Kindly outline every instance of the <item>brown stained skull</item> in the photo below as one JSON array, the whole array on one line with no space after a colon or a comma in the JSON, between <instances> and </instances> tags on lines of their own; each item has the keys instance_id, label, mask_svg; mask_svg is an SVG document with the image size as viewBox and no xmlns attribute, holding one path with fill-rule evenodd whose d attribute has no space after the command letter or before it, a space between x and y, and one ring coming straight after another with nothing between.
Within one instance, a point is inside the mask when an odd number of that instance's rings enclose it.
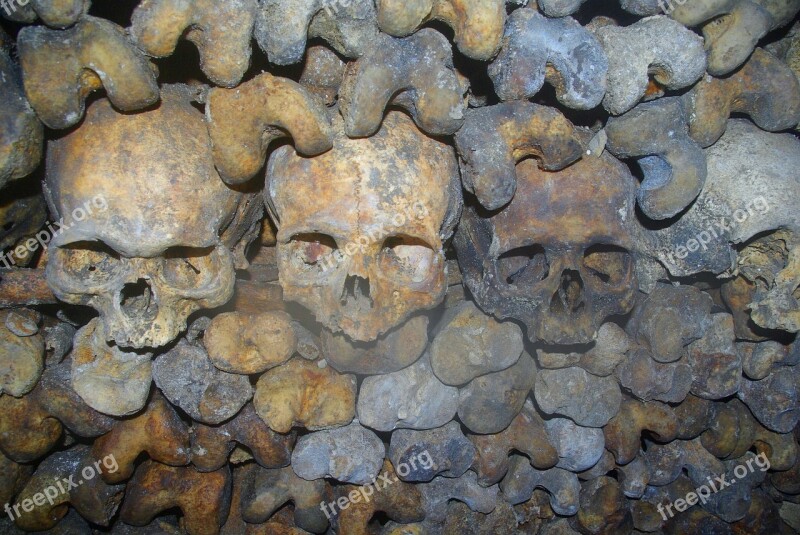
<instances>
[{"instance_id":1,"label":"brown stained skull","mask_svg":"<svg viewBox=\"0 0 800 535\"><path fill-rule=\"evenodd\" d=\"M318 321L333 332L342 331L356 341L371 341L401 323L417 310L430 309L441 302L446 292L446 269L442 243L449 238L460 212L462 199L454 149L422 134L405 114L390 112L376 136L363 139L350 139L344 135L342 121L338 119L334 126L336 132L333 150L313 158L301 158L287 146L273 154L268 167L267 204L278 226L277 243L280 280L286 299L298 302L316 313Z\"/></svg>"},{"instance_id":2,"label":"brown stained skull","mask_svg":"<svg viewBox=\"0 0 800 535\"><path fill-rule=\"evenodd\" d=\"M600 157L587 157L559 172L540 170L534 160L524 160L517 165L517 191L511 202L502 210L489 213L475 207L466 208L454 241L465 282L482 308L500 318L514 318L527 324L529 340L558 344L585 343L591 341L606 317L630 312L638 284L634 270L635 231L634 200L636 181L623 164L606 153Z\"/></svg>"},{"instance_id":3,"label":"brown stained skull","mask_svg":"<svg viewBox=\"0 0 800 535\"><path fill-rule=\"evenodd\" d=\"M136 114L120 114L105 100L97 101L88 111L81 127L49 145L46 188L52 208L64 218L64 230L52 241L46 279L56 295L68 303L92 306L99 311L107 339L123 347L160 347L171 341L185 328L187 316L200 308L223 305L232 295L235 275L233 257L219 235L234 215L241 196L223 184L213 166L209 137L201 114L191 106L187 88L165 86L160 107Z\"/></svg>"}]
</instances>

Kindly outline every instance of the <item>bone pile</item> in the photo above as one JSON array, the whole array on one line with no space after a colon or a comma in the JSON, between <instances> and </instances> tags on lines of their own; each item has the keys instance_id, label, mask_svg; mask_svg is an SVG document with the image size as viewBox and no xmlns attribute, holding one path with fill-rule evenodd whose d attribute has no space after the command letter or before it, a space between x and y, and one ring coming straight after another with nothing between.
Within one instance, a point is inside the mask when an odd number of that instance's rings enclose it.
<instances>
[{"instance_id":1,"label":"bone pile","mask_svg":"<svg viewBox=\"0 0 800 535\"><path fill-rule=\"evenodd\" d=\"M783 535L800 533L800 70L800 0L216 0L1 0L0 5L0 502L0 533L159 535L511 535Z\"/></svg>"}]
</instances>

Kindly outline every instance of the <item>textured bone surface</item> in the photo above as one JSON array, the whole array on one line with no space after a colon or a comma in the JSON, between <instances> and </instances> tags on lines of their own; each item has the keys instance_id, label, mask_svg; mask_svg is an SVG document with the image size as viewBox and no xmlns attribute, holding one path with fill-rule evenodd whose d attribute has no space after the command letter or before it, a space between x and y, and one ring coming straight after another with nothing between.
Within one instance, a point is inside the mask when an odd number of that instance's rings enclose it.
<instances>
[{"instance_id":1,"label":"textured bone surface","mask_svg":"<svg viewBox=\"0 0 800 535\"><path fill-rule=\"evenodd\" d=\"M460 51L468 57L479 60L490 60L500 48L506 17L506 4L521 4L519 0L489 0L477 2L471 2L467 0L424 0L417 2L405 2L401 0L377 0L378 23L382 31L400 37L408 35L416 31L419 27L432 20L440 20L451 26L455 34L454 40Z\"/></svg>"},{"instance_id":2,"label":"textured bone surface","mask_svg":"<svg viewBox=\"0 0 800 535\"><path fill-rule=\"evenodd\" d=\"M340 110L345 123L345 131L349 137L365 137L373 135L380 128L386 107L391 104L407 109L419 127L431 135L453 135L463 124L466 105L464 96L466 92L453 65L451 45L443 35L432 29L424 29L412 36L400 39L382 35L373 48L357 61L348 66L340 92Z\"/></svg>"},{"instance_id":3,"label":"textured bone surface","mask_svg":"<svg viewBox=\"0 0 800 535\"><path fill-rule=\"evenodd\" d=\"M270 428L280 433L287 433L295 426L313 430L318 430L345 425L351 422L355 414L356 392L356 379L354 375L341 374L329 367L324 366L324 361L315 362L300 358L293 358L289 362L262 375L257 382L255 396L253 402L257 413Z\"/></svg>"},{"instance_id":4,"label":"textured bone surface","mask_svg":"<svg viewBox=\"0 0 800 535\"><path fill-rule=\"evenodd\" d=\"M18 312L12 311L3 311L0 318L5 317L5 321L0 327L0 393L17 397L21 397L33 389L41 376L44 369L44 353L45 349L43 337L38 333L39 329L35 322L30 321ZM19 328L20 324L26 328Z\"/></svg>"},{"instance_id":5,"label":"textured bone surface","mask_svg":"<svg viewBox=\"0 0 800 535\"><path fill-rule=\"evenodd\" d=\"M28 26L21 31L18 42L25 92L33 108L43 123L51 128L67 128L79 122L84 114L84 102L87 93L103 87L115 107L123 111L139 110L158 102L159 90L155 75L147 59L128 41L122 28L106 20L87 16L70 28L63 30L54 30L41 26Z\"/></svg>"},{"instance_id":6,"label":"textured bone surface","mask_svg":"<svg viewBox=\"0 0 800 535\"><path fill-rule=\"evenodd\" d=\"M400 428L419 429L433 429L444 425L453 418L459 407L459 389L442 384L433 373L427 355L423 355L416 363L398 372L366 378L361 385L358 398L357 409L358 417L362 424L378 431L389 431Z\"/></svg>"},{"instance_id":7,"label":"textured bone surface","mask_svg":"<svg viewBox=\"0 0 800 535\"><path fill-rule=\"evenodd\" d=\"M720 399L736 393L739 389L742 378L742 363L741 356L737 350L734 342L733 321L729 314L720 313L711 315L712 323L703 337L687 346L688 362L692 368L693 382L691 391L694 395L711 399Z\"/></svg>"},{"instance_id":8,"label":"textured bone surface","mask_svg":"<svg viewBox=\"0 0 800 535\"><path fill-rule=\"evenodd\" d=\"M431 365L434 373L444 384L456 386L470 382L475 378L485 374L504 370L517 362L523 351L523 334L519 326L512 322L501 322L483 313L472 301L465 301L446 311L440 323L436 328L430 350Z\"/></svg>"},{"instance_id":9,"label":"textured bone surface","mask_svg":"<svg viewBox=\"0 0 800 535\"><path fill-rule=\"evenodd\" d=\"M62 29L72 25L86 14L90 6L90 0L33 0L24 4L15 5L15 9L4 11L2 15L12 21L29 23L33 22L38 18L49 27Z\"/></svg>"},{"instance_id":10,"label":"textured bone surface","mask_svg":"<svg viewBox=\"0 0 800 535\"><path fill-rule=\"evenodd\" d=\"M583 427L576 424L571 420L563 418L553 418L544 422L549 442L557 449L559 460L556 467L575 472L581 472L590 468L596 464L603 455L605 442L602 429Z\"/></svg>"},{"instance_id":11,"label":"textured bone surface","mask_svg":"<svg viewBox=\"0 0 800 535\"><path fill-rule=\"evenodd\" d=\"M292 468L297 475L307 480L312 480L330 477L342 482L363 485L373 481L377 477L386 453L383 442L372 432L355 421L346 426L317 432L300 437L292 453Z\"/></svg>"},{"instance_id":12,"label":"textured bone surface","mask_svg":"<svg viewBox=\"0 0 800 535\"><path fill-rule=\"evenodd\" d=\"M690 86L702 76L706 68L706 56L701 38L677 22L665 16L653 16L641 20L627 27L608 25L599 28L594 32L609 60L606 95L603 100L603 106L611 114L618 115L632 108L645 96L650 76L659 84L669 89L680 89Z\"/></svg>"},{"instance_id":13,"label":"textured bone surface","mask_svg":"<svg viewBox=\"0 0 800 535\"><path fill-rule=\"evenodd\" d=\"M407 468L406 475L400 474L400 479L411 482L420 481L429 481L439 474L445 477L459 477L472 466L476 452L476 448L463 434L458 423L453 421L437 429L420 431L412 430L397 430L393 432L387 455L393 466L403 465ZM420 452L427 452L428 461L424 462L419 457Z\"/></svg>"},{"instance_id":14,"label":"textured bone surface","mask_svg":"<svg viewBox=\"0 0 800 535\"><path fill-rule=\"evenodd\" d=\"M250 179L263 167L268 147L273 140L289 135L294 139L296 151L305 155L315 155L329 150L331 146L329 119L322 105L313 95L297 82L264 73L234 89L215 88L210 91L205 112L214 149L214 161L223 179L230 184L240 184Z\"/></svg>"},{"instance_id":15,"label":"textured bone surface","mask_svg":"<svg viewBox=\"0 0 800 535\"><path fill-rule=\"evenodd\" d=\"M195 420L207 424L216 425L234 416L253 397L253 390L247 376L223 372L215 367L204 349L181 340L176 347L156 358L153 364L153 378L157 386L171 402L181 408Z\"/></svg>"},{"instance_id":16,"label":"textured bone surface","mask_svg":"<svg viewBox=\"0 0 800 535\"><path fill-rule=\"evenodd\" d=\"M350 58L357 58L371 49L378 33L375 9L372 0L349 0L345 2L327 3L323 0L261 0L255 26L255 37L262 50L267 54L270 61L278 65L289 65L301 61L305 52L307 39L318 37L324 40L339 53Z\"/></svg>"},{"instance_id":17,"label":"textured bone surface","mask_svg":"<svg viewBox=\"0 0 800 535\"><path fill-rule=\"evenodd\" d=\"M322 351L325 359L332 367L343 373L376 374L388 374L405 368L418 360L428 346L428 316L421 315L414 317L370 343L357 342L350 339L344 333L334 333L326 329L321 334Z\"/></svg>"},{"instance_id":18,"label":"textured bone surface","mask_svg":"<svg viewBox=\"0 0 800 535\"><path fill-rule=\"evenodd\" d=\"M244 315L237 313L225 313L214 318L204 333L203 344L213 364L222 371L246 375L259 373L284 363L291 357L297 347L297 339L288 314L276 311L255 315Z\"/></svg>"},{"instance_id":19,"label":"textured bone surface","mask_svg":"<svg viewBox=\"0 0 800 535\"><path fill-rule=\"evenodd\" d=\"M605 319L616 314L625 314L633 307L637 282L634 266L641 247L637 240L638 224L635 218L635 180L625 165L606 152L601 157L587 157L560 171L541 170L533 159L522 160L516 167L516 192L512 201L502 211L487 213L474 206L466 206L456 233L454 244L466 285L482 309L500 318L513 318L526 324L528 337L532 342L543 341L554 344L590 343Z\"/></svg>"},{"instance_id":20,"label":"textured bone surface","mask_svg":"<svg viewBox=\"0 0 800 535\"><path fill-rule=\"evenodd\" d=\"M497 433L509 426L513 419L521 410L528 395L536 380L537 371L534 361L528 354L523 352L516 364L505 370L484 375L475 379L459 390L459 398L458 415L463 424L473 433Z\"/></svg>"},{"instance_id":21,"label":"textured bone surface","mask_svg":"<svg viewBox=\"0 0 800 535\"><path fill-rule=\"evenodd\" d=\"M543 16L534 9L522 8L512 13L506 27L503 48L488 69L498 95L503 100L521 100L533 97L546 81L555 87L558 100L567 107L575 109L591 109L600 104L605 94L608 63L604 50L593 35L570 17L551 19Z\"/></svg>"},{"instance_id":22,"label":"textured bone surface","mask_svg":"<svg viewBox=\"0 0 800 535\"><path fill-rule=\"evenodd\" d=\"M224 186L214 169L209 137L201 115L191 104L191 90L184 86L164 86L160 106L138 114L120 114L106 99L93 102L82 125L48 146L46 191L52 205L71 224L52 241L47 268L48 283L59 298L71 304L89 305L99 310L108 339L123 347L161 347L174 340L186 326L186 317L199 308L220 306L232 296L235 276L231 252L221 244L219 235L236 210L240 195ZM81 221L71 220L73 214L83 214ZM131 131L139 134L132 140Z\"/></svg>"},{"instance_id":23,"label":"textured bone surface","mask_svg":"<svg viewBox=\"0 0 800 535\"><path fill-rule=\"evenodd\" d=\"M201 68L211 81L220 86L229 87L237 85L250 65L251 48L250 44L257 8L257 0L226 0L220 1L204 0L189 2L174 0L147 0L139 5L132 15L130 32L139 47L152 57L165 57L173 54L179 39L184 38L196 45L200 55Z\"/></svg>"},{"instance_id":24,"label":"textured bone surface","mask_svg":"<svg viewBox=\"0 0 800 535\"><path fill-rule=\"evenodd\" d=\"M649 436L661 442L667 442L675 439L678 431L678 421L673 412L668 405L655 402L644 403L630 398L625 398L620 408L620 412L614 417L604 429L605 447L612 452L618 465L625 465L633 461L638 454L641 443L642 432L646 430Z\"/></svg>"},{"instance_id":25,"label":"textured bone surface","mask_svg":"<svg viewBox=\"0 0 800 535\"><path fill-rule=\"evenodd\" d=\"M565 416L570 418L578 424L587 427L602 427L618 413L622 399L622 395L617 381L612 377L597 377L578 367L569 367L556 370L540 370L537 375L535 385L533 389L537 405L545 414Z\"/></svg>"},{"instance_id":26,"label":"textured bone surface","mask_svg":"<svg viewBox=\"0 0 800 535\"><path fill-rule=\"evenodd\" d=\"M443 300L446 290L446 269L442 243L449 238L461 209L461 193L453 148L422 134L408 117L397 111L387 115L379 132L368 139L349 139L344 134L341 120L335 120L334 149L314 158L301 158L289 147L283 147L273 153L268 166L268 181L265 193L270 210L278 227L278 266L285 299L298 302L312 310L319 322L333 332L341 331L355 341L371 341L404 321L415 312L435 307Z\"/></svg>"},{"instance_id":27,"label":"textured bone surface","mask_svg":"<svg viewBox=\"0 0 800 535\"><path fill-rule=\"evenodd\" d=\"M8 395L0 396L0 452L9 459L18 463L28 463L42 457L56 445L62 435L62 426L60 422L40 406L33 394L18 398Z\"/></svg>"},{"instance_id":28,"label":"textured bone surface","mask_svg":"<svg viewBox=\"0 0 800 535\"><path fill-rule=\"evenodd\" d=\"M535 488L544 488L550 495L550 505L557 514L571 516L577 512L580 487L577 476L573 473L560 468L553 468L542 471L533 468L524 456L512 455L509 464L509 472L500 484L504 496L514 504L522 503L530 499Z\"/></svg>"}]
</instances>

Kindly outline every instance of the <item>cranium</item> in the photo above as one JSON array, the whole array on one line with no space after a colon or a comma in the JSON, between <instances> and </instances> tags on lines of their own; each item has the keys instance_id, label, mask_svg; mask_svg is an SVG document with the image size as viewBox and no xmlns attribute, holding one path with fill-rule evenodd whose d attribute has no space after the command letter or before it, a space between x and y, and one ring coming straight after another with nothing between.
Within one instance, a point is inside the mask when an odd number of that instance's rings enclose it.
<instances>
[{"instance_id":1,"label":"cranium","mask_svg":"<svg viewBox=\"0 0 800 535\"><path fill-rule=\"evenodd\" d=\"M529 340L560 344L585 343L591 341L604 319L612 315L628 313L633 304L637 283L634 267L635 218L634 211L635 180L623 164L608 154L599 157L588 157L556 173L539 169L535 160L524 160L517 165L517 191L511 202L500 211L490 212L474 207L465 210L454 241L465 282L481 307L501 319L512 317L527 324Z\"/></svg>"},{"instance_id":2,"label":"cranium","mask_svg":"<svg viewBox=\"0 0 800 535\"><path fill-rule=\"evenodd\" d=\"M286 299L296 301L315 312L318 320L331 331L342 331L356 341L370 341L402 322L415 311L434 307L442 301L446 291L446 272L443 243L450 236L461 209L461 190L455 154L451 148L426 136L402 113L390 112L377 135L364 139L349 139L344 134L342 120L336 120L334 149L314 158L301 158L288 146L274 152L268 165L266 194L268 207L278 227L277 243L280 280Z\"/></svg>"},{"instance_id":3,"label":"cranium","mask_svg":"<svg viewBox=\"0 0 800 535\"><path fill-rule=\"evenodd\" d=\"M56 296L69 303L87 305L99 310L108 340L124 347L161 347L175 338L186 326L186 317L199 308L220 306L232 296L235 275L233 257L219 235L234 216L240 196L223 184L213 166L209 137L201 114L192 107L186 87L166 87L159 107L142 113L122 115L103 99L91 106L81 127L49 145L45 190L53 212L64 218L61 229L52 243L46 277Z\"/></svg>"}]
</instances>

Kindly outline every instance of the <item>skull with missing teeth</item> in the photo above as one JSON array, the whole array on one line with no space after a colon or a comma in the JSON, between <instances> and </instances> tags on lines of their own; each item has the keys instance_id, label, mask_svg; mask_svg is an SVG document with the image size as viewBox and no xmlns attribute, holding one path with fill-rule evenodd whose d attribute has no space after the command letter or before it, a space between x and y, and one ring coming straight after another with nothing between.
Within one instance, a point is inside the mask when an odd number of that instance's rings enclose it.
<instances>
[{"instance_id":1,"label":"skull with missing teeth","mask_svg":"<svg viewBox=\"0 0 800 535\"><path fill-rule=\"evenodd\" d=\"M501 210L490 213L476 207L466 209L455 238L455 245L465 282L482 308L500 318L514 318L527 324L529 338L555 344L590 343L599 327L608 316L630 312L638 285L634 270L635 224L634 208L635 180L624 165L609 155L596 158L586 158L558 172L543 171L532 158L517 164L517 188L513 200Z\"/></svg>"},{"instance_id":2,"label":"skull with missing teeth","mask_svg":"<svg viewBox=\"0 0 800 535\"><path fill-rule=\"evenodd\" d=\"M240 196L223 184L213 166L209 137L200 112L193 108L185 89L166 87L159 108L135 114L120 114L105 100L97 101L88 111L82 126L51 144L48 149L46 190L52 209L64 218L63 229L54 240L47 269L47 280L57 296L68 303L92 306L99 311L107 339L123 347L160 347L172 341L186 326L186 318L195 310L223 305L232 295L235 275L231 251L221 243L220 233L235 214Z\"/></svg>"},{"instance_id":3,"label":"skull with missing teeth","mask_svg":"<svg viewBox=\"0 0 800 535\"><path fill-rule=\"evenodd\" d=\"M403 322L415 311L432 308L442 301L446 290L446 275L443 242L449 238L460 213L462 200L457 164L453 149L421 133L408 117L398 112L391 112L386 117L382 128L375 136L364 139L349 139L344 135L341 120L337 120L334 149L314 158L301 158L288 146L273 153L268 168L267 204L278 227L278 255L280 278L285 298L298 302L316 313L318 321L333 332L342 331L356 341L370 341Z\"/></svg>"}]
</instances>

